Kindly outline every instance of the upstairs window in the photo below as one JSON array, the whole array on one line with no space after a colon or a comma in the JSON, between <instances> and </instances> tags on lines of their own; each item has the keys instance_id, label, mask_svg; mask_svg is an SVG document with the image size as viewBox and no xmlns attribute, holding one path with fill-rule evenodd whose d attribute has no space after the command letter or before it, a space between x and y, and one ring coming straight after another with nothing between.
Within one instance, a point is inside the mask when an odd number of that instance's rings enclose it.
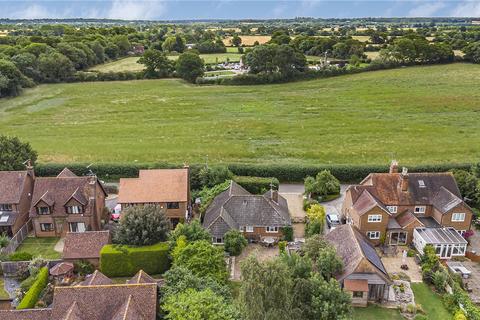
<instances>
[{"instance_id":1,"label":"upstairs window","mask_svg":"<svg viewBox=\"0 0 480 320\"><path fill-rule=\"evenodd\" d=\"M79 214L83 213L83 207L81 206L67 206L66 209L67 209L67 213L70 214Z\"/></svg>"},{"instance_id":2,"label":"upstairs window","mask_svg":"<svg viewBox=\"0 0 480 320\"><path fill-rule=\"evenodd\" d=\"M374 239L380 239L380 232L378 231L369 231L366 233L368 238L373 240Z\"/></svg>"},{"instance_id":3,"label":"upstairs window","mask_svg":"<svg viewBox=\"0 0 480 320\"><path fill-rule=\"evenodd\" d=\"M4 212L8 211L12 211L12 204L0 204L0 211L4 211Z\"/></svg>"},{"instance_id":4,"label":"upstairs window","mask_svg":"<svg viewBox=\"0 0 480 320\"><path fill-rule=\"evenodd\" d=\"M453 213L452 216L452 220L450 221L455 222L461 222L465 221L465 213Z\"/></svg>"},{"instance_id":5,"label":"upstairs window","mask_svg":"<svg viewBox=\"0 0 480 320\"><path fill-rule=\"evenodd\" d=\"M37 207L37 214L42 215L48 215L52 212L50 212L50 207L46 207L42 206L43 207Z\"/></svg>"},{"instance_id":6,"label":"upstairs window","mask_svg":"<svg viewBox=\"0 0 480 320\"><path fill-rule=\"evenodd\" d=\"M420 214L424 214L426 210L426 207L424 206L416 206L414 210L414 212Z\"/></svg>"},{"instance_id":7,"label":"upstairs window","mask_svg":"<svg viewBox=\"0 0 480 320\"><path fill-rule=\"evenodd\" d=\"M388 206L386 207L389 212L392 213L397 213L398 207L396 206Z\"/></svg>"},{"instance_id":8,"label":"upstairs window","mask_svg":"<svg viewBox=\"0 0 480 320\"><path fill-rule=\"evenodd\" d=\"M245 228L246 232L250 233L254 232L254 227L252 226L246 226Z\"/></svg>"},{"instance_id":9,"label":"upstairs window","mask_svg":"<svg viewBox=\"0 0 480 320\"><path fill-rule=\"evenodd\" d=\"M269 233L274 233L278 232L278 227L266 227L266 232Z\"/></svg>"},{"instance_id":10,"label":"upstairs window","mask_svg":"<svg viewBox=\"0 0 480 320\"><path fill-rule=\"evenodd\" d=\"M382 220L382 215L368 215L368 222L372 222L370 223L377 222L381 222Z\"/></svg>"},{"instance_id":11,"label":"upstairs window","mask_svg":"<svg viewBox=\"0 0 480 320\"><path fill-rule=\"evenodd\" d=\"M167 209L179 209L179 202L167 202Z\"/></svg>"}]
</instances>

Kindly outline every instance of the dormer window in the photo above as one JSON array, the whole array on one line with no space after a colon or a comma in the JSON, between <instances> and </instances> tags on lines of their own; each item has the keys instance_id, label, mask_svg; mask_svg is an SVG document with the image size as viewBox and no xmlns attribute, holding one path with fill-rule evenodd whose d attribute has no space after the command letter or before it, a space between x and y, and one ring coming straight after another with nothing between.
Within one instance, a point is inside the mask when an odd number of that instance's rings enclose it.
<instances>
[{"instance_id":1,"label":"dormer window","mask_svg":"<svg viewBox=\"0 0 480 320\"><path fill-rule=\"evenodd\" d=\"M50 212L50 207L42 206L38 207L37 208L37 214L42 215L48 215L52 212Z\"/></svg>"},{"instance_id":2,"label":"dormer window","mask_svg":"<svg viewBox=\"0 0 480 320\"><path fill-rule=\"evenodd\" d=\"M387 210L391 213L397 213L397 211L398 207L396 206L386 206Z\"/></svg>"},{"instance_id":3,"label":"dormer window","mask_svg":"<svg viewBox=\"0 0 480 320\"><path fill-rule=\"evenodd\" d=\"M66 209L68 214L79 214L83 213L83 207L81 206L67 206Z\"/></svg>"},{"instance_id":4,"label":"dormer window","mask_svg":"<svg viewBox=\"0 0 480 320\"><path fill-rule=\"evenodd\" d=\"M0 204L0 211L6 212L8 211L12 211L12 204Z\"/></svg>"}]
</instances>

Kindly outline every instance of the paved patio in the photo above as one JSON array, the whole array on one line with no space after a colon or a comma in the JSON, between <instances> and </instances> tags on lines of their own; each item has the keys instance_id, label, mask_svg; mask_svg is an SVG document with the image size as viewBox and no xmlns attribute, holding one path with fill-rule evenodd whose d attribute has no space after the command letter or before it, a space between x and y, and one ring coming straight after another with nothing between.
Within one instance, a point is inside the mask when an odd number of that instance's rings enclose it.
<instances>
[{"instance_id":1,"label":"paved patio","mask_svg":"<svg viewBox=\"0 0 480 320\"><path fill-rule=\"evenodd\" d=\"M467 285L469 290L468 294L474 303L480 303L480 264L475 262L469 261L464 261L462 262L461 262L467 269L471 271L471 274L469 278L463 280Z\"/></svg>"},{"instance_id":2,"label":"paved patio","mask_svg":"<svg viewBox=\"0 0 480 320\"><path fill-rule=\"evenodd\" d=\"M414 257L405 257L405 263L408 267L408 270L401 269L401 265L403 264L402 251L401 247L400 247L396 256L392 257L392 256L385 257L387 256L382 257L381 259L386 269L389 274L394 274L403 273L407 275L410 279L412 283L418 283L422 282L422 277L421 270L420 266L416 264Z\"/></svg>"},{"instance_id":3,"label":"paved patio","mask_svg":"<svg viewBox=\"0 0 480 320\"><path fill-rule=\"evenodd\" d=\"M279 256L279 251L278 246L272 247L264 247L259 244L249 244L237 258L236 256L234 268L233 280L241 280L241 262L247 258L251 254L255 254L258 260L262 262L273 258Z\"/></svg>"}]
</instances>

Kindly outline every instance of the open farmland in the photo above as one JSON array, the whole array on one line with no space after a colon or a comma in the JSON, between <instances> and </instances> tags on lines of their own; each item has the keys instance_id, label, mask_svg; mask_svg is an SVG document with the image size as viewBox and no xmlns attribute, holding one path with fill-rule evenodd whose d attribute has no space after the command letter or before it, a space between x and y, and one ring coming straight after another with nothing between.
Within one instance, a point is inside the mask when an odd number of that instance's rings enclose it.
<instances>
[{"instance_id":1,"label":"open farmland","mask_svg":"<svg viewBox=\"0 0 480 320\"><path fill-rule=\"evenodd\" d=\"M255 86L193 86L178 80L157 80L102 82L42 85L25 91L20 97L0 100L0 132L18 136L30 142L39 153L41 161L64 162L153 162L164 161L178 163L185 161L192 163L204 162L208 155L209 163L232 162L254 163L353 164L386 164L393 156L405 164L478 161L480 149L480 89L480 65L462 64L403 68L286 84Z\"/></svg>"},{"instance_id":2,"label":"open farmland","mask_svg":"<svg viewBox=\"0 0 480 320\"><path fill-rule=\"evenodd\" d=\"M242 45L249 46L253 46L256 40L259 44L263 44L271 40L271 36L263 35L239 35L242 40ZM230 41L232 37L226 37L223 41L226 47L231 45Z\"/></svg>"}]
</instances>

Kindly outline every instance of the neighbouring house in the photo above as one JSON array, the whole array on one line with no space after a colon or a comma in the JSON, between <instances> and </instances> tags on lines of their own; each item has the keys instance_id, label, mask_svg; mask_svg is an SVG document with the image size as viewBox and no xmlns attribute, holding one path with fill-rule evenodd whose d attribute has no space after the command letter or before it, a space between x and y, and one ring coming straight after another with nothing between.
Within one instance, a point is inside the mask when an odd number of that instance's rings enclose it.
<instances>
[{"instance_id":1,"label":"neighbouring house","mask_svg":"<svg viewBox=\"0 0 480 320\"><path fill-rule=\"evenodd\" d=\"M155 320L157 315L157 283L114 284L86 285L82 284L77 286L55 286L53 296L53 302L50 308L22 310L12 310L4 311L0 310L0 319L5 320L18 319L39 320L62 320L66 319L77 320L115 320L119 319L132 320Z\"/></svg>"},{"instance_id":2,"label":"neighbouring house","mask_svg":"<svg viewBox=\"0 0 480 320\"><path fill-rule=\"evenodd\" d=\"M166 214L170 221L173 229L178 223L189 219L191 210L190 203L189 169L186 165L183 169L168 169L140 170L138 178L121 178L120 181L118 201L122 210L130 206L134 206L150 204L158 205L166 210Z\"/></svg>"},{"instance_id":3,"label":"neighbouring house","mask_svg":"<svg viewBox=\"0 0 480 320\"><path fill-rule=\"evenodd\" d=\"M107 218L104 210L105 204L105 199L107 195L102 185L96 176L84 176L80 177L76 175L66 167L57 177L38 177L35 179L32 203L30 210L30 217L32 218L36 237L54 237L63 236L68 232L82 232L92 230L101 230L102 224Z\"/></svg>"},{"instance_id":4,"label":"neighbouring house","mask_svg":"<svg viewBox=\"0 0 480 320\"><path fill-rule=\"evenodd\" d=\"M400 174L398 170L398 163L394 160L390 167L389 173L370 173L359 185L352 185L347 189L342 209L342 213L347 222L356 226L362 233L368 237L373 244L400 245L410 244L413 240L413 233L416 228L430 228L451 227L461 234L470 229L473 214L472 210L463 200L453 174L448 172L442 173L409 173L405 167Z\"/></svg>"},{"instance_id":5,"label":"neighbouring house","mask_svg":"<svg viewBox=\"0 0 480 320\"><path fill-rule=\"evenodd\" d=\"M393 284L380 258L375 249L363 234L362 234L352 225L347 224L338 227L331 231L325 236L326 240L334 246L338 255L343 261L344 266L342 272L336 277L345 292L348 292L352 298L352 304L356 306L367 306L367 302L383 302L388 300L389 288Z\"/></svg>"},{"instance_id":6,"label":"neighbouring house","mask_svg":"<svg viewBox=\"0 0 480 320\"><path fill-rule=\"evenodd\" d=\"M81 260L85 260L88 261L98 268L100 260L100 252L103 247L104 246L111 243L110 231L87 231L85 232L68 232L65 237L63 252L63 261L73 262Z\"/></svg>"},{"instance_id":7,"label":"neighbouring house","mask_svg":"<svg viewBox=\"0 0 480 320\"><path fill-rule=\"evenodd\" d=\"M432 245L434 248L437 256L441 259L450 259L453 257L465 256L467 246L468 242L452 227L446 228L416 228L414 231L413 240L413 244L420 254L424 253L423 249L427 245Z\"/></svg>"},{"instance_id":8,"label":"neighbouring house","mask_svg":"<svg viewBox=\"0 0 480 320\"><path fill-rule=\"evenodd\" d=\"M35 175L32 167L28 166L26 171L0 171L0 234L5 234L11 237L29 220L29 212L31 204Z\"/></svg>"},{"instance_id":9,"label":"neighbouring house","mask_svg":"<svg viewBox=\"0 0 480 320\"><path fill-rule=\"evenodd\" d=\"M133 53L137 55L142 55L144 53L145 49L143 45L134 45L132 49L133 49Z\"/></svg>"},{"instance_id":10,"label":"neighbouring house","mask_svg":"<svg viewBox=\"0 0 480 320\"><path fill-rule=\"evenodd\" d=\"M287 201L275 190L271 190L262 195L255 195L251 194L232 180L228 189L216 196L206 211L203 223L204 228L210 231L213 243L222 244L226 232L232 229L241 231L246 238L253 241L258 241L268 237L278 240L282 237L282 227L291 226L291 221L288 209Z\"/></svg>"}]
</instances>

